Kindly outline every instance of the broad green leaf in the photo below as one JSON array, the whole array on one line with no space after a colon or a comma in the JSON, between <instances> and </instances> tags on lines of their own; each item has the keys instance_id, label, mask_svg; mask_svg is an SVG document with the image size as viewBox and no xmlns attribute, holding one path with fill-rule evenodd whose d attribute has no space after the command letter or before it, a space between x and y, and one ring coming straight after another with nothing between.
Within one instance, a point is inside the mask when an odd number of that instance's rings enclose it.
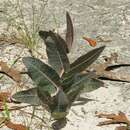
<instances>
[{"instance_id":1,"label":"broad green leaf","mask_svg":"<svg viewBox=\"0 0 130 130\"><path fill-rule=\"evenodd\" d=\"M54 70L46 64L38 59L31 57L24 57L23 59L23 63L24 63L28 70L28 73L31 78L38 87L43 87L43 89L41 90L47 91L51 96L51 94L56 92L58 87L60 87L60 79L58 75L55 71L56 70Z\"/></svg>"},{"instance_id":2,"label":"broad green leaf","mask_svg":"<svg viewBox=\"0 0 130 130\"><path fill-rule=\"evenodd\" d=\"M101 81L97 79L90 78L90 79L83 82L84 86L84 88L82 92L90 92L95 90L99 88L104 86L104 83Z\"/></svg>"},{"instance_id":3,"label":"broad green leaf","mask_svg":"<svg viewBox=\"0 0 130 130\"><path fill-rule=\"evenodd\" d=\"M75 80L74 80L75 82L69 87L65 91L68 97L68 98L71 102L71 103L81 94L79 93L86 92L90 92L95 90L104 85L103 84L103 83L96 79L93 79L92 76L94 75L90 75L88 74L86 75L79 75L75 76Z\"/></svg>"},{"instance_id":4,"label":"broad green leaf","mask_svg":"<svg viewBox=\"0 0 130 130\"><path fill-rule=\"evenodd\" d=\"M63 76L67 77L68 76L78 73L82 72L84 70L92 64L100 55L103 50L104 50L105 46L103 46L98 48L97 48L90 51L86 54L80 57L75 61L72 63L70 67L71 67L70 71L69 72L64 74Z\"/></svg>"},{"instance_id":5,"label":"broad green leaf","mask_svg":"<svg viewBox=\"0 0 130 130\"><path fill-rule=\"evenodd\" d=\"M23 103L27 103L33 105L41 105L40 99L38 97L37 92L37 88L33 88L26 90L15 93L12 97L14 101L20 102Z\"/></svg>"},{"instance_id":6,"label":"broad green leaf","mask_svg":"<svg viewBox=\"0 0 130 130\"><path fill-rule=\"evenodd\" d=\"M48 61L49 63L58 74L59 74L60 76L63 71L64 69L64 71L68 71L70 68L69 60L68 59L65 48L65 44L66 44L64 40L57 34L52 32L52 31L47 32L43 31L40 31L39 34L43 39L46 45L46 49L48 58Z\"/></svg>"},{"instance_id":7,"label":"broad green leaf","mask_svg":"<svg viewBox=\"0 0 130 130\"><path fill-rule=\"evenodd\" d=\"M54 102L52 102L52 98L50 94L49 95L49 91L44 88L49 88L49 86L43 86L45 87L40 86L38 87L37 88L37 92L38 96L42 103L42 105L50 105Z\"/></svg>"},{"instance_id":8,"label":"broad green leaf","mask_svg":"<svg viewBox=\"0 0 130 130\"><path fill-rule=\"evenodd\" d=\"M71 77L66 77L66 79L63 79L62 82L62 87L64 92L66 92L67 89L71 87L70 86L75 82L75 76L69 76Z\"/></svg>"},{"instance_id":9,"label":"broad green leaf","mask_svg":"<svg viewBox=\"0 0 130 130\"><path fill-rule=\"evenodd\" d=\"M80 76L76 75L75 78L75 83L71 86L70 87L66 92L67 98L68 96L70 107L72 104L80 94L84 87L83 83L86 79L87 80L89 79L86 77L80 78Z\"/></svg>"},{"instance_id":10,"label":"broad green leaf","mask_svg":"<svg viewBox=\"0 0 130 130\"><path fill-rule=\"evenodd\" d=\"M74 36L73 32L74 34L73 27L73 26L71 18L68 12L66 14L67 27L66 36L66 41L68 48L69 52L72 46L73 40L73 34Z\"/></svg>"},{"instance_id":11,"label":"broad green leaf","mask_svg":"<svg viewBox=\"0 0 130 130\"><path fill-rule=\"evenodd\" d=\"M56 96L55 97L53 101L54 104L50 106L51 112L54 119L60 119L65 117L68 113L68 107L69 103L68 99L66 95L63 91L64 90L60 90Z\"/></svg>"},{"instance_id":12,"label":"broad green leaf","mask_svg":"<svg viewBox=\"0 0 130 130\"><path fill-rule=\"evenodd\" d=\"M62 48L66 51L64 52L69 53L68 47L66 42L59 34L55 33L56 36L59 42L62 46Z\"/></svg>"},{"instance_id":13,"label":"broad green leaf","mask_svg":"<svg viewBox=\"0 0 130 130\"><path fill-rule=\"evenodd\" d=\"M40 30L39 32L39 36L45 41L47 38L48 37L50 36L49 31L44 31Z\"/></svg>"},{"instance_id":14,"label":"broad green leaf","mask_svg":"<svg viewBox=\"0 0 130 130\"><path fill-rule=\"evenodd\" d=\"M103 86L105 84L103 82L97 79L89 78L86 80L85 80L82 82L81 83L79 86L80 86L79 89L80 87L80 92L78 95L78 89L79 91L78 86L76 89L75 87L75 92L77 89L77 93L75 95L74 93L74 97L78 99L76 100L79 102L74 103L73 106L78 105L82 105L88 103L89 101L93 101L93 99L84 98L82 97L81 99L80 95L79 97L80 93L89 92L93 91ZM72 98L70 94L71 99L73 99L73 97ZM77 94L77 97L76 95Z\"/></svg>"},{"instance_id":15,"label":"broad green leaf","mask_svg":"<svg viewBox=\"0 0 130 130\"><path fill-rule=\"evenodd\" d=\"M77 75L73 75L63 78L62 81L62 87L64 92L67 92L70 88L71 90L71 85L75 83L76 82L78 81L74 78L78 75L76 74ZM95 78L96 76L95 72L87 72L89 73L82 74L78 74L79 78L86 77L87 76L89 78Z\"/></svg>"},{"instance_id":16,"label":"broad green leaf","mask_svg":"<svg viewBox=\"0 0 130 130\"><path fill-rule=\"evenodd\" d=\"M85 92L90 92L95 90L99 88L104 86L104 83L98 79L94 78L96 77L96 74L92 72L89 72L85 74L80 74L79 76L81 80L82 78L87 77L88 79L83 81L82 83L81 81L81 85L84 85L84 89L83 89L82 93ZM75 82L77 82L76 80Z\"/></svg>"},{"instance_id":17,"label":"broad green leaf","mask_svg":"<svg viewBox=\"0 0 130 130\"><path fill-rule=\"evenodd\" d=\"M51 115L55 120L59 120L63 119L67 116L68 112L69 111L64 110L66 111L59 112L57 111L52 112Z\"/></svg>"},{"instance_id":18,"label":"broad green leaf","mask_svg":"<svg viewBox=\"0 0 130 130\"><path fill-rule=\"evenodd\" d=\"M68 48L65 40L58 34L53 32L57 37L60 42L60 44L61 42L64 49L66 52L67 54L68 52ZM39 31L39 36L46 42L46 40L49 36L50 38L50 32L52 31ZM45 43L45 44L46 44L47 43Z\"/></svg>"}]
</instances>

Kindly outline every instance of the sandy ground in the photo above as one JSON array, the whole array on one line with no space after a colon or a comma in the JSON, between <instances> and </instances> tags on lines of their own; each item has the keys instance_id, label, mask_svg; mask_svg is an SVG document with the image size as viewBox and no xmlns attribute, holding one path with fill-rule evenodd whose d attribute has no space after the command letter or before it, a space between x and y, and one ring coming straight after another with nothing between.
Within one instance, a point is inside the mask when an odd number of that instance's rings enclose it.
<instances>
[{"instance_id":1,"label":"sandy ground","mask_svg":"<svg viewBox=\"0 0 130 130\"><path fill-rule=\"evenodd\" d=\"M54 21L54 15L60 25L58 29L63 36L65 32L65 11L68 10L72 17L74 23L75 31L75 44L72 51L71 58L69 59L73 60L85 53L92 48L87 45L85 41L82 40L82 36L87 36L92 38L101 37L105 40L98 43L98 46L105 45L107 46L98 61L102 61L102 56L108 56L115 51L119 55L118 60L120 62L130 63L130 45L129 47L130 41L130 4L129 0L98 0L49 0L46 8L45 15L46 21L44 25L43 29L49 29L56 28L56 25ZM130 117L130 106L129 108L130 100L130 83L125 83L110 81L104 81L105 85L106 86L88 94L83 94L82 96L88 97L95 100L83 105L77 106L73 106L68 116L68 122L66 126L63 130L114 130L117 125L112 125L100 127L96 125L103 120L96 117L94 112L117 113L121 111L125 113ZM12 51L15 49L12 47L5 50L0 51L0 59L4 59L5 61L9 61L13 59L18 50L16 48L16 52ZM4 22L0 21L2 22L0 31L2 31ZM128 67L125 71L130 74L129 68ZM7 87L10 84L7 82L5 86ZM8 130L5 128L1 128L0 130ZM2 83L0 83L0 86L4 87ZM110 42L105 42L108 40Z\"/></svg>"}]
</instances>

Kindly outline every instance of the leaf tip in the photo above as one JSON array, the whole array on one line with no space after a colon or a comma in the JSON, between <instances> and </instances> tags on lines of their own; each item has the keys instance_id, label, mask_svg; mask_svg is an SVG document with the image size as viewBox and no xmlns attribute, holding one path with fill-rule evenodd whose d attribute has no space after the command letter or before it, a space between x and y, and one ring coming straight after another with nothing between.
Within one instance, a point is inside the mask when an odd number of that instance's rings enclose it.
<instances>
[{"instance_id":1,"label":"leaf tip","mask_svg":"<svg viewBox=\"0 0 130 130\"><path fill-rule=\"evenodd\" d=\"M49 33L48 31L44 31L40 30L39 32L39 36L44 40L48 37Z\"/></svg>"}]
</instances>

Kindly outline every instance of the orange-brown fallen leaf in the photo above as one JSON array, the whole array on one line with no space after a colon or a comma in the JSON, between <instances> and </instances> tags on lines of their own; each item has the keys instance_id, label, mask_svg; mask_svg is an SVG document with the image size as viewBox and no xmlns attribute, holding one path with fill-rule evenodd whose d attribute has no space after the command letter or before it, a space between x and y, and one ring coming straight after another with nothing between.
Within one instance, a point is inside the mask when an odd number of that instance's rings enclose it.
<instances>
[{"instance_id":1,"label":"orange-brown fallen leaf","mask_svg":"<svg viewBox=\"0 0 130 130\"><path fill-rule=\"evenodd\" d=\"M27 130L29 129L25 126L21 124L17 124L10 121L6 121L5 124L7 127L13 130Z\"/></svg>"},{"instance_id":2,"label":"orange-brown fallen leaf","mask_svg":"<svg viewBox=\"0 0 130 130\"><path fill-rule=\"evenodd\" d=\"M4 117L0 117L0 125L3 126L4 126L4 125L13 130L28 130L28 129L25 125L19 124L14 123L9 120L8 119Z\"/></svg>"},{"instance_id":3,"label":"orange-brown fallen leaf","mask_svg":"<svg viewBox=\"0 0 130 130\"><path fill-rule=\"evenodd\" d=\"M115 130L130 130L125 126L118 126L120 127L116 127Z\"/></svg>"},{"instance_id":4,"label":"orange-brown fallen leaf","mask_svg":"<svg viewBox=\"0 0 130 130\"><path fill-rule=\"evenodd\" d=\"M5 101L10 102L9 99L11 97L11 93L7 92L0 92L0 102L1 102Z\"/></svg>"},{"instance_id":5,"label":"orange-brown fallen leaf","mask_svg":"<svg viewBox=\"0 0 130 130\"><path fill-rule=\"evenodd\" d=\"M102 113L95 115L100 118L105 118L109 120L104 121L99 123L98 126L108 125L113 124L122 124L120 123L128 125L126 126L122 126L118 127L117 126L115 130L128 130L128 127L130 127L130 121L123 112L119 112L118 115L114 114L104 114Z\"/></svg>"},{"instance_id":6,"label":"orange-brown fallen leaf","mask_svg":"<svg viewBox=\"0 0 130 130\"><path fill-rule=\"evenodd\" d=\"M84 37L82 38L88 42L90 46L95 47L97 43L96 41L90 38Z\"/></svg>"},{"instance_id":7,"label":"orange-brown fallen leaf","mask_svg":"<svg viewBox=\"0 0 130 130\"><path fill-rule=\"evenodd\" d=\"M2 61L0 61L0 72L4 73L5 74L10 77L17 82L20 82L21 78L20 72L12 68L8 67L7 63Z\"/></svg>"}]
</instances>

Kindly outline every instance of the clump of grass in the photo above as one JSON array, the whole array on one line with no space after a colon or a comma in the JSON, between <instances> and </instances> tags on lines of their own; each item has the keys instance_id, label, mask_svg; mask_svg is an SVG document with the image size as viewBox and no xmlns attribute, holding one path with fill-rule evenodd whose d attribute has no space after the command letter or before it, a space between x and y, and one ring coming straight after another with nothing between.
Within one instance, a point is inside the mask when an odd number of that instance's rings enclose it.
<instances>
[{"instance_id":1,"label":"clump of grass","mask_svg":"<svg viewBox=\"0 0 130 130\"><path fill-rule=\"evenodd\" d=\"M15 1L10 0L6 0L2 5L2 13L1 11L3 18L4 22L8 23L7 24L7 27L6 32L9 32L13 34L19 43L21 43L25 44L25 46L29 48L31 51L37 47L37 43L39 43L39 39L38 34L40 27L45 23L42 21L46 20L44 18L44 12L46 5L47 7L48 1L49 0L13 0Z\"/></svg>"}]
</instances>

